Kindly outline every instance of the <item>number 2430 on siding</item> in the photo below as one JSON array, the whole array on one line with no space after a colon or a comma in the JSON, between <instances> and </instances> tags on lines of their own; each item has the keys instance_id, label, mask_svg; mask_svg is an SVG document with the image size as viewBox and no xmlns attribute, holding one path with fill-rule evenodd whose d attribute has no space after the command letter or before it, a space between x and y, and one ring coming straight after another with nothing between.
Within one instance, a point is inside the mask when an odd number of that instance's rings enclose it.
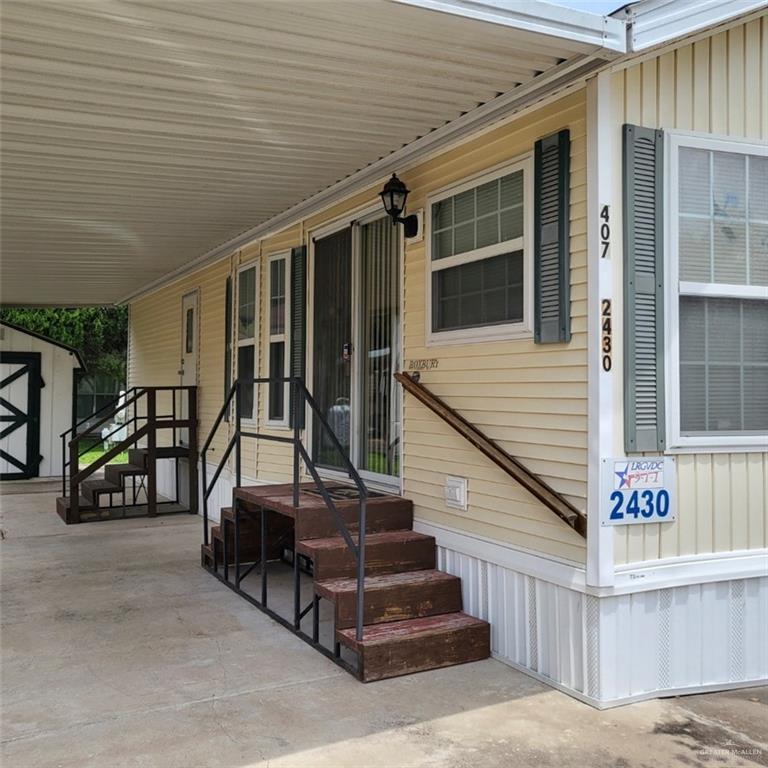
<instances>
[{"instance_id":1,"label":"number 2430 on siding","mask_svg":"<svg viewBox=\"0 0 768 768\"><path fill-rule=\"evenodd\" d=\"M670 522L676 519L676 473L673 457L640 457L642 458L604 459L602 463L602 486L601 525L625 525L629 524Z\"/></svg>"}]
</instances>

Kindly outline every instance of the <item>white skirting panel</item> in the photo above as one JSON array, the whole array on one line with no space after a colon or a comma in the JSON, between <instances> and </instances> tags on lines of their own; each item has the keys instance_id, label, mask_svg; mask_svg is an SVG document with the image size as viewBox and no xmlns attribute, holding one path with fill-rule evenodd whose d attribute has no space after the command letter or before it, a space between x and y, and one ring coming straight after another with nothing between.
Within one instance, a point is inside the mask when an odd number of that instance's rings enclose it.
<instances>
[{"instance_id":1,"label":"white skirting panel","mask_svg":"<svg viewBox=\"0 0 768 768\"><path fill-rule=\"evenodd\" d=\"M439 568L461 577L465 611L491 623L492 655L595 706L603 708L659 696L762 684L768 679L768 576L635 592L612 596L597 596L532 575L461 552L456 545L461 536L450 532L451 547L442 546L439 530L429 530L437 537ZM468 539L468 549L477 549L477 539Z\"/></svg>"}]
</instances>

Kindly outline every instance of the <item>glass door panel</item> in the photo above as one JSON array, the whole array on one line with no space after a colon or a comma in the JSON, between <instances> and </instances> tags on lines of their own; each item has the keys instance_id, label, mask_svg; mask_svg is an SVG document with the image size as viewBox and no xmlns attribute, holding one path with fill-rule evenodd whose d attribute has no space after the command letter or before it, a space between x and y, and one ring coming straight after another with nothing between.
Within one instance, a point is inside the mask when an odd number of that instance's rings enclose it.
<instances>
[{"instance_id":1,"label":"glass door panel","mask_svg":"<svg viewBox=\"0 0 768 768\"><path fill-rule=\"evenodd\" d=\"M356 358L359 392L356 423L358 434L358 468L367 472L390 476L399 476L400 447L399 442L400 423L399 388L393 378L393 373L400 368L399 337L400 316L399 307L399 272L397 238L398 231L386 217L360 225L359 300L355 302L359 312L359 340Z\"/></svg>"},{"instance_id":2,"label":"glass door panel","mask_svg":"<svg viewBox=\"0 0 768 768\"><path fill-rule=\"evenodd\" d=\"M313 321L313 395L319 407L345 451L350 452L351 430L352 323L352 253L351 230L347 228L315 242L313 293L314 302ZM320 466L331 468L342 468L340 455L333 447L327 433L315 418L312 433L313 460Z\"/></svg>"}]
</instances>

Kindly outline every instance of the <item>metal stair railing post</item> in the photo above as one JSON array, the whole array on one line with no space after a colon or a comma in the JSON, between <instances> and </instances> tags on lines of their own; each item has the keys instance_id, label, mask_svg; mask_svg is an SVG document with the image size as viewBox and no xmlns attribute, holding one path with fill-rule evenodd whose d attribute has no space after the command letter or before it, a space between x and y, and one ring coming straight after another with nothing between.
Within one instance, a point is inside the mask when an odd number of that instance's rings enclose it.
<instances>
[{"instance_id":1,"label":"metal stair railing post","mask_svg":"<svg viewBox=\"0 0 768 768\"><path fill-rule=\"evenodd\" d=\"M146 392L147 400L147 463L146 467L147 475L147 516L155 516L157 512L157 489L156 466L157 459L156 452L157 435L156 412L156 391L149 388Z\"/></svg>"},{"instance_id":2,"label":"metal stair railing post","mask_svg":"<svg viewBox=\"0 0 768 768\"><path fill-rule=\"evenodd\" d=\"M67 453L66 432L61 435L62 470L62 497L67 498L67 468L68 470Z\"/></svg>"},{"instance_id":3,"label":"metal stair railing post","mask_svg":"<svg viewBox=\"0 0 768 768\"><path fill-rule=\"evenodd\" d=\"M241 441L242 423L241 425L242 415L242 386L238 379L235 395L235 411L236 427L235 431L236 439L236 487L239 488L242 483L242 462Z\"/></svg>"},{"instance_id":4,"label":"metal stair railing post","mask_svg":"<svg viewBox=\"0 0 768 768\"><path fill-rule=\"evenodd\" d=\"M197 454L198 435L197 388L194 386L186 390L187 402L187 414L190 423L188 429L189 465L188 469L189 477L189 514L198 514L199 496ZM175 459L176 471L178 475L178 459ZM174 447L176 444L176 432L174 428ZM184 396L185 392L183 390L180 397Z\"/></svg>"},{"instance_id":5,"label":"metal stair railing post","mask_svg":"<svg viewBox=\"0 0 768 768\"><path fill-rule=\"evenodd\" d=\"M293 415L293 487L292 499L294 508L298 509L300 501L300 454L298 444L301 438L298 414L299 403L304 403L297 388L295 379L291 379L290 387L291 397L289 401L295 403L295 411ZM293 568L294 572L294 628L299 631L301 620L299 556L298 551L298 539L294 530ZM313 602L315 609L314 621L317 622L317 605Z\"/></svg>"},{"instance_id":6,"label":"metal stair railing post","mask_svg":"<svg viewBox=\"0 0 768 768\"><path fill-rule=\"evenodd\" d=\"M69 468L70 476L70 512L73 522L79 522L80 515L79 508L79 483L78 481L79 467L78 442L76 436L69 444L69 452L70 464Z\"/></svg>"},{"instance_id":7,"label":"metal stair railing post","mask_svg":"<svg viewBox=\"0 0 768 768\"><path fill-rule=\"evenodd\" d=\"M200 451L202 479L203 501L204 545L209 546L208 513L208 500L224 465L228 458L234 446L236 435L231 438L209 486L207 479L207 452L216 433L225 415L230 408L232 400L238 388L237 379L232 385L218 414Z\"/></svg>"}]
</instances>

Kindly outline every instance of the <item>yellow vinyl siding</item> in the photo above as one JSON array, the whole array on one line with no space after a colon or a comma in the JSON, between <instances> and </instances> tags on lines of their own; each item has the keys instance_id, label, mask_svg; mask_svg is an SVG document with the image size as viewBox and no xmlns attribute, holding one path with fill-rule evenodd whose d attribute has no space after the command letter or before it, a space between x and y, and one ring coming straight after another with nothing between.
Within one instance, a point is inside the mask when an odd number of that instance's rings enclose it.
<instances>
[{"instance_id":1,"label":"yellow vinyl siding","mask_svg":"<svg viewBox=\"0 0 768 768\"><path fill-rule=\"evenodd\" d=\"M623 122L668 130L688 130L741 138L768 140L768 14L617 71L613 76L617 132ZM696 454L682 454L677 456L679 512L677 522L660 525L629 526L615 529L615 559L618 564L687 555L768 547L768 453L707 453L703 451Z\"/></svg>"},{"instance_id":2,"label":"yellow vinyl siding","mask_svg":"<svg viewBox=\"0 0 768 768\"><path fill-rule=\"evenodd\" d=\"M198 343L199 427L202 441L208 433L222 404L224 387L225 295L226 279L229 273L229 262L221 261L175 282L132 303L130 313L128 376L129 386L170 386L179 384L182 329L182 296L198 290ZM219 432L210 452L211 457L218 456L226 444L227 432L225 424ZM165 396L158 401L158 410L169 405ZM162 434L158 444L168 443L170 434Z\"/></svg>"},{"instance_id":3,"label":"yellow vinyl siding","mask_svg":"<svg viewBox=\"0 0 768 768\"><path fill-rule=\"evenodd\" d=\"M438 358L439 368L425 372L421 381L582 509L586 507L587 419L586 292L586 158L585 92L583 88L411 168L397 169L412 191L408 210L425 208L428 195L534 151L535 140L568 127L571 133L571 296L572 340L568 344L536 345L531 338L490 342L474 341L457 345L426 345L426 273L424 241L406 246L403 267L403 359ZM418 402L405 395L402 439L403 493L414 501L416 518L579 563L585 562L585 541ZM178 359L181 295L194 288L201 288L201 404L205 415L201 433L204 438L223 399L224 281L229 269L257 260L260 265L259 375L267 374L267 257L307 242L312 231L378 203L378 186L334 206L296 226L245 247L233 255L231 265L225 260L199 271L132 304L132 378L173 379ZM245 440L243 447L243 475L267 482L290 480L292 464L291 447L263 441ZM449 473L469 480L469 505L466 511L451 510L444 504L443 487ZM258 430L287 435L286 429L266 427L266 387L258 395ZM226 432L223 427L216 445L223 446Z\"/></svg>"},{"instance_id":4,"label":"yellow vinyl siding","mask_svg":"<svg viewBox=\"0 0 768 768\"><path fill-rule=\"evenodd\" d=\"M495 130L408 172L405 178L411 190L410 210L424 208L428 220L427 197L433 192L531 152L537 139L567 127L571 133L571 291L572 341L566 345L535 345L531 339L440 345L426 345L426 241L406 247L404 299L404 366L411 359L438 359L438 368L422 372L422 382L583 510L586 503L586 238L585 107L583 90L552 105ZM418 402L406 395L404 402L403 438L404 494L413 499L419 519L579 562L585 561L583 540ZM442 500L446 474L468 478L468 510L449 509Z\"/></svg>"}]
</instances>

